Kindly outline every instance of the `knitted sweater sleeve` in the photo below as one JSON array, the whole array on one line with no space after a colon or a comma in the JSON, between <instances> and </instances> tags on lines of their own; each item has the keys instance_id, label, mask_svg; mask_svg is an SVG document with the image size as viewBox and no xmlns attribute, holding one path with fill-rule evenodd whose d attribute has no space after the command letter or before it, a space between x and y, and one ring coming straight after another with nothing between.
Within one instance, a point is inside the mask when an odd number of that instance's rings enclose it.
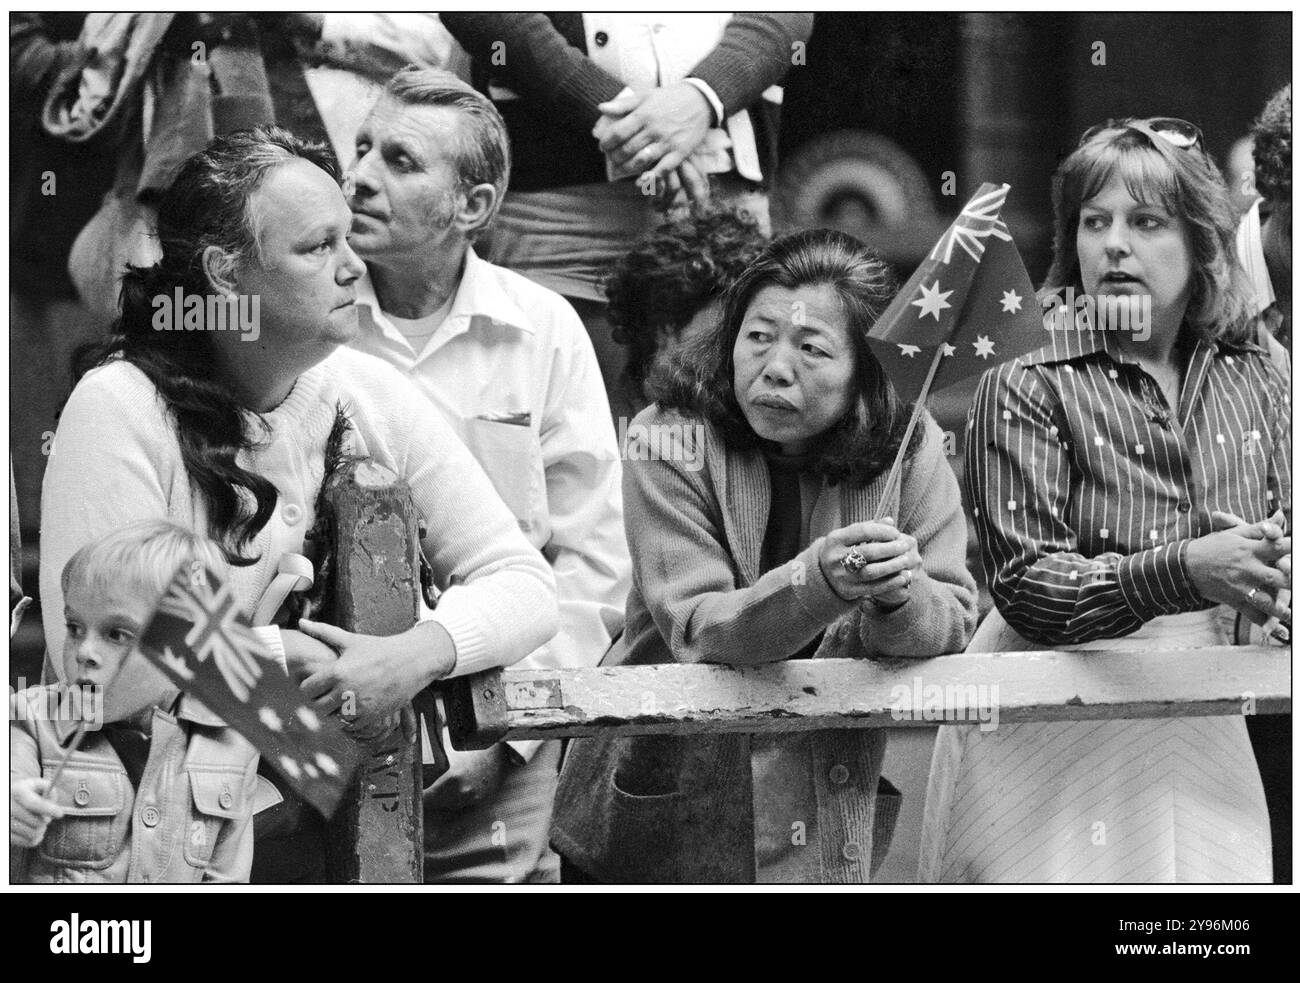
<instances>
[{"instance_id":1,"label":"knitted sweater sleeve","mask_svg":"<svg viewBox=\"0 0 1300 983\"><path fill-rule=\"evenodd\" d=\"M812 31L813 13L736 13L728 23L718 44L689 74L707 83L721 101L728 116L752 105L769 86L779 83L791 67L795 44L807 41Z\"/></svg>"},{"instance_id":2,"label":"knitted sweater sleeve","mask_svg":"<svg viewBox=\"0 0 1300 983\"><path fill-rule=\"evenodd\" d=\"M386 444L399 473L408 481L415 505L424 519L426 533L422 545L442 594L431 619L439 623L452 638L457 653L453 677L514 663L552 639L558 628L555 578L543 557L528 542L481 467L431 403L400 373L374 359L367 359L383 377L363 382L367 398L382 399L383 431L366 435L373 448Z\"/></svg>"},{"instance_id":3,"label":"knitted sweater sleeve","mask_svg":"<svg viewBox=\"0 0 1300 983\"><path fill-rule=\"evenodd\" d=\"M474 59L492 67L492 73L520 94L547 103L555 103L576 123L589 128L599 120L598 105L615 97L624 88L623 83L600 67L578 48L570 44L545 13L446 13L440 14L443 24Z\"/></svg>"},{"instance_id":4,"label":"knitted sweater sleeve","mask_svg":"<svg viewBox=\"0 0 1300 983\"><path fill-rule=\"evenodd\" d=\"M187 514L172 514L173 477L184 474L177 442L153 387L139 370L120 361L88 373L75 388L63 410L51 448L41 494L40 579L41 604L47 651L58 675L62 677L61 656L65 630L61 572L77 549L129 523L144 519L172 519L189 526L189 496L175 504Z\"/></svg>"}]
</instances>

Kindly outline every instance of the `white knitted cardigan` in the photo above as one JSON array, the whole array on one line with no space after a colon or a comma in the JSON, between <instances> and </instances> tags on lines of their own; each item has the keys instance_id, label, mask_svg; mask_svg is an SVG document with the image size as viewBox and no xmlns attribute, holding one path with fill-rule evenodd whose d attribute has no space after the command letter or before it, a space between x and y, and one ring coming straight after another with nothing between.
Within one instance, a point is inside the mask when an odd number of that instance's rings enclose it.
<instances>
[{"instance_id":1,"label":"white knitted cardigan","mask_svg":"<svg viewBox=\"0 0 1300 983\"><path fill-rule=\"evenodd\" d=\"M269 435L251 454L240 454L240 464L270 480L280 494L272 517L244 553L260 557L254 565L230 569L238 600L250 611L274 576L280 555L301 551L323 475L326 440L340 404L353 425L348 452L366 455L405 478L428 531L422 545L443 595L430 619L441 623L456 645L455 676L513 663L551 639L557 625L554 577L540 553L530 546L479 465L434 408L396 369L373 357L343 347L300 376L287 399L264 416ZM60 575L66 562L79 547L131 521L161 517L207 533L207 509L185 470L172 421L154 386L138 368L119 360L91 371L77 384L60 419L42 491L40 582L45 637L51 660L59 671L65 628Z\"/></svg>"}]
</instances>

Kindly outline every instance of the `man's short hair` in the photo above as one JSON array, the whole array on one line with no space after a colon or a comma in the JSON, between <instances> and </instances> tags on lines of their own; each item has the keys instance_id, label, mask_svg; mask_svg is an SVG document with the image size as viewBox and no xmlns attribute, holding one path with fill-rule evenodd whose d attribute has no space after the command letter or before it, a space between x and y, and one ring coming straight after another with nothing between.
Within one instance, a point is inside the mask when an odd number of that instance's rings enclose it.
<instances>
[{"instance_id":1,"label":"man's short hair","mask_svg":"<svg viewBox=\"0 0 1300 983\"><path fill-rule=\"evenodd\" d=\"M1265 198L1290 200L1291 195L1291 132L1292 100L1291 85L1289 84L1271 97L1253 128L1256 188Z\"/></svg>"},{"instance_id":2,"label":"man's short hair","mask_svg":"<svg viewBox=\"0 0 1300 983\"><path fill-rule=\"evenodd\" d=\"M385 86L385 95L408 105L442 106L457 110L464 120L457 131L453 155L462 191L479 184L492 184L497 193L492 212L479 231L489 226L501 204L508 184L511 163L509 139L504 121L489 99L453 74L444 71L408 66L395 74Z\"/></svg>"}]
</instances>

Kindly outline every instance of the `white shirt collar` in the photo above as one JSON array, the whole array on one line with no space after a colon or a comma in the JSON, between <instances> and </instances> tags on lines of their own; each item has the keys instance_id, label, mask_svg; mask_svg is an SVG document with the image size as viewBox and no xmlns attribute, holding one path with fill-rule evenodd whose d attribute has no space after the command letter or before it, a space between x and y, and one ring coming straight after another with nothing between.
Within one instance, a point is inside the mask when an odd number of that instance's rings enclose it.
<instances>
[{"instance_id":1,"label":"white shirt collar","mask_svg":"<svg viewBox=\"0 0 1300 983\"><path fill-rule=\"evenodd\" d=\"M481 320L532 334L536 327L498 282L493 265L482 260L471 247L466 253L465 263L453 302L445 320L417 356L417 361L430 355L451 340L466 332ZM357 305L369 307L374 327L368 327L362 317L362 330L378 330L391 340L399 340L405 343L406 339L380 307L371 278L368 273L357 284Z\"/></svg>"}]
</instances>

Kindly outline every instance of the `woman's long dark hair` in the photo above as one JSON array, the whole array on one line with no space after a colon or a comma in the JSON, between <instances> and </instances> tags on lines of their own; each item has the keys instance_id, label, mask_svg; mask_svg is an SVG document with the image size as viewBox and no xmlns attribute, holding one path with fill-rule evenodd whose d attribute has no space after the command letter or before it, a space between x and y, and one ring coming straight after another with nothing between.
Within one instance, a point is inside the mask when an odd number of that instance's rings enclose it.
<instances>
[{"instance_id":1,"label":"woman's long dark hair","mask_svg":"<svg viewBox=\"0 0 1300 983\"><path fill-rule=\"evenodd\" d=\"M185 296L213 294L202 260L207 247L216 246L240 261L259 257L258 227L249 207L250 198L275 168L295 159L305 159L340 180L332 153L325 146L306 143L281 127L267 126L221 136L186 162L158 204L157 233L163 256L150 267L128 267L120 289L120 314L106 341L78 354L74 367L74 380L94 367L121 358L142 371L157 390L173 420L186 472L208 506L210 534L234 566L257 562L241 552L270 519L278 494L270 481L236 463L238 452L252 449L257 442L250 426L254 419L225 384L214 378L210 333L154 329L154 297L171 297L178 286Z\"/></svg>"},{"instance_id":2,"label":"woman's long dark hair","mask_svg":"<svg viewBox=\"0 0 1300 983\"><path fill-rule=\"evenodd\" d=\"M898 284L889 266L855 237L833 230L819 229L787 234L768 245L725 294L723 316L715 329L679 351L664 374L651 377L651 392L661 407L705 419L717 428L727 445L743 449L758 447L763 443L745 418L734 391L734 345L749 306L758 291L768 287L794 289L825 284L835 289L846 313L849 337L855 354L854 391L849 410L818 439L811 448L813 470L836 482L865 485L890 467L901 444L911 406L901 402L867 343L867 333L896 294ZM919 448L925 431L918 427L908 449L909 456Z\"/></svg>"}]
</instances>

